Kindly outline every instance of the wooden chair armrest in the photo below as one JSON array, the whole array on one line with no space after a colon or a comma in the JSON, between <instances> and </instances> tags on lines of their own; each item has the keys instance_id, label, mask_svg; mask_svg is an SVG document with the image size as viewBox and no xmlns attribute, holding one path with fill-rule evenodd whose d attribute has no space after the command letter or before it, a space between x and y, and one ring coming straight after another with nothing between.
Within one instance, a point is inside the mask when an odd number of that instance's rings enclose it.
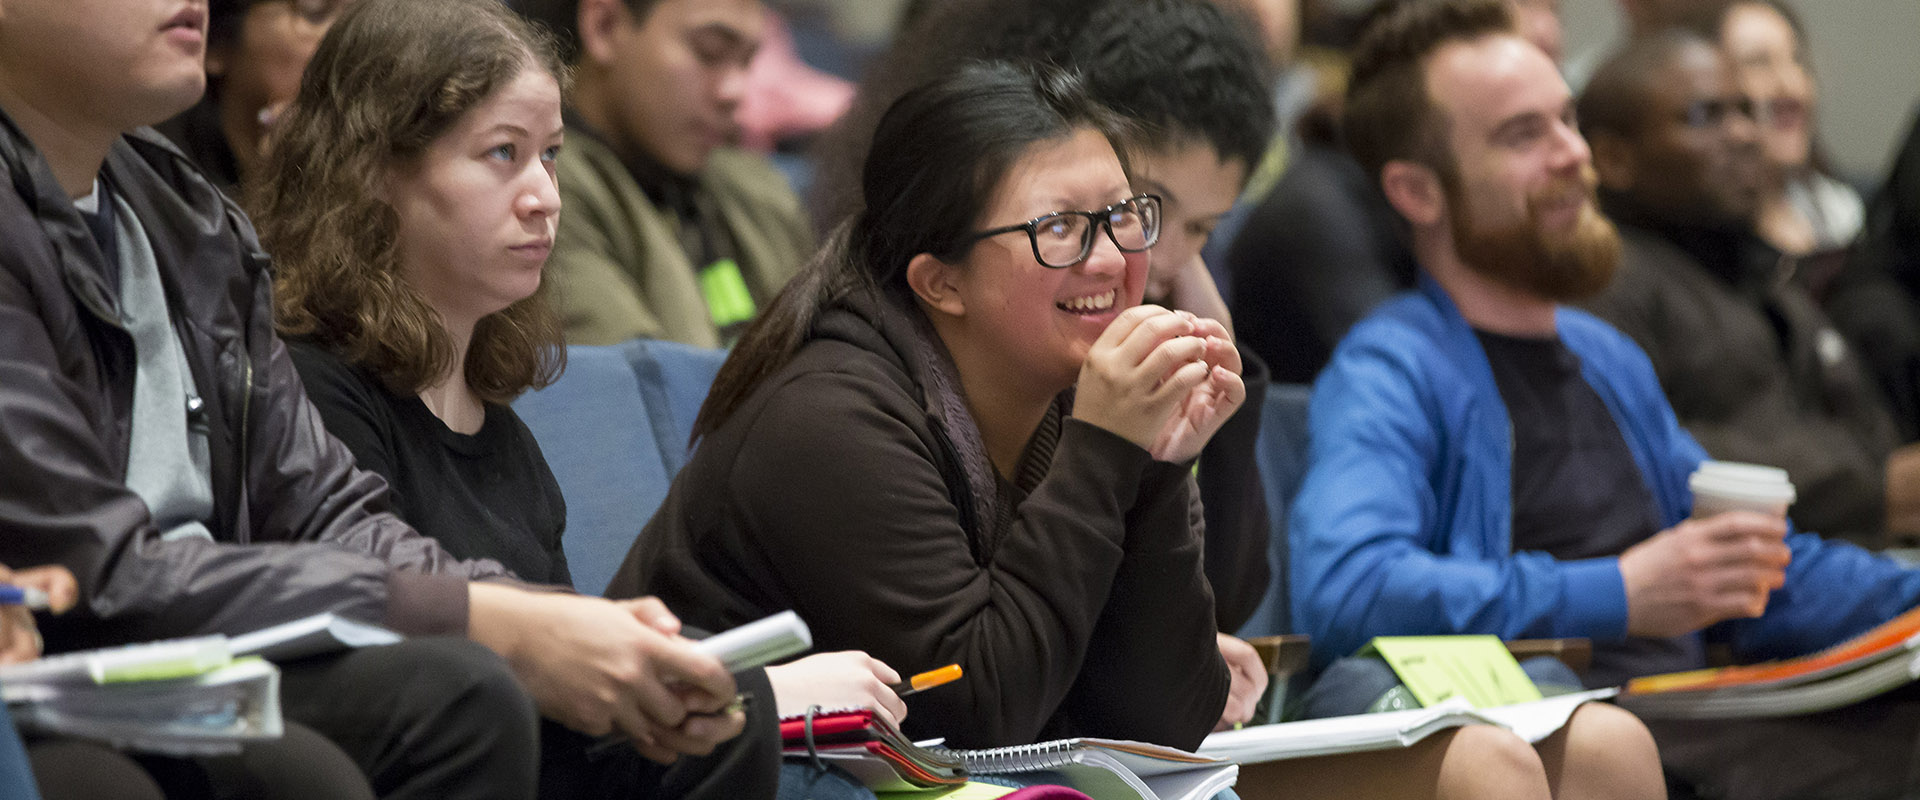
<instances>
[{"instance_id":1,"label":"wooden chair armrest","mask_svg":"<svg viewBox=\"0 0 1920 800\"><path fill-rule=\"evenodd\" d=\"M1583 638L1563 638L1559 639L1534 639L1512 640L1503 643L1518 661L1540 656L1549 656L1560 660L1577 673L1584 673L1592 663L1592 645L1590 640Z\"/></svg>"},{"instance_id":2,"label":"wooden chair armrest","mask_svg":"<svg viewBox=\"0 0 1920 800\"><path fill-rule=\"evenodd\" d=\"M1282 679L1305 669L1309 662L1311 654L1310 637L1302 633L1251 638L1247 640L1260 656L1269 674Z\"/></svg>"}]
</instances>

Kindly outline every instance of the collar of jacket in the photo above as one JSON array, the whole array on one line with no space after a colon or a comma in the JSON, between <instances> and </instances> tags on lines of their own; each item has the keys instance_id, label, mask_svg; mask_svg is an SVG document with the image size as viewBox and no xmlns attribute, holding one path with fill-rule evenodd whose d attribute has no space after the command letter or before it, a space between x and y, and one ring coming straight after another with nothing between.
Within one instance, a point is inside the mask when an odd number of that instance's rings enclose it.
<instances>
[{"instance_id":1,"label":"collar of jacket","mask_svg":"<svg viewBox=\"0 0 1920 800\"><path fill-rule=\"evenodd\" d=\"M1660 217L1626 194L1601 189L1600 195L1603 212L1620 227L1638 229L1672 244L1713 275L1730 285L1745 290L1762 290L1776 273L1781 260L1781 254L1766 244L1754 231L1751 225L1687 223Z\"/></svg>"}]
</instances>

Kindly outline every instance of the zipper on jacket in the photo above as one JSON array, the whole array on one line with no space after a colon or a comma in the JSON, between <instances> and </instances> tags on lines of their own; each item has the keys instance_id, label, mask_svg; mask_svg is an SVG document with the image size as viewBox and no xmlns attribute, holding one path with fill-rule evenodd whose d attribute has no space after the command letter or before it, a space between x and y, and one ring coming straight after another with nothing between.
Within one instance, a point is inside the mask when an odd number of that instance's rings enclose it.
<instances>
[{"instance_id":1,"label":"zipper on jacket","mask_svg":"<svg viewBox=\"0 0 1920 800\"><path fill-rule=\"evenodd\" d=\"M239 444L239 462L237 475L241 476L241 483L243 487L249 467L250 411L254 380L254 369L250 355L241 347L241 357L243 368L243 392L241 402L241 410Z\"/></svg>"}]
</instances>

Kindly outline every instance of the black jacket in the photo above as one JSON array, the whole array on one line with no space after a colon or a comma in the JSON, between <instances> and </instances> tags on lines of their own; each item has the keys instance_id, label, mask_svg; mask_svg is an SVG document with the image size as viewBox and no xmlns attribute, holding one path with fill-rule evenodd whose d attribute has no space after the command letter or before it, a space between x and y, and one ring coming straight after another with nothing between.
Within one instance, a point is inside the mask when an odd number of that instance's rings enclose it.
<instances>
[{"instance_id":1,"label":"black jacket","mask_svg":"<svg viewBox=\"0 0 1920 800\"><path fill-rule=\"evenodd\" d=\"M186 360L203 397L210 452L214 513L207 526L216 539L160 540L143 501L125 486L135 373L134 347L105 279L103 255L48 166L11 120L0 114L0 322L0 563L16 566L65 564L79 579L82 602L77 610L44 625L50 651L210 632L236 633L326 610L376 622L413 634L465 632L467 578L504 575L498 563L459 561L387 512L384 481L354 467L351 457L323 428L272 328L268 263L246 218L173 148L148 130L116 141L102 171L146 229Z\"/></svg>"},{"instance_id":2,"label":"black jacket","mask_svg":"<svg viewBox=\"0 0 1920 800\"><path fill-rule=\"evenodd\" d=\"M1780 273L1786 263L1748 231L1662 225L1622 196L1603 195L1606 211L1619 224L1623 246L1620 267L1611 287L1587 304L1594 312L1633 338L1646 351L1680 422L1714 458L1774 465L1787 470L1799 494L1791 515L1800 527L1870 547L1884 546L1885 464L1899 437L1884 400L1859 361L1807 293Z\"/></svg>"},{"instance_id":3,"label":"black jacket","mask_svg":"<svg viewBox=\"0 0 1920 800\"><path fill-rule=\"evenodd\" d=\"M1143 740L1192 749L1218 721L1229 679L1215 642L1212 598L1201 566L1202 541L1189 466L1158 462L1128 440L1076 419L1055 417L1033 436L1019 476L999 484L1017 503L980 504L955 432L936 406L905 315L917 311L856 300L827 310L793 361L765 380L719 429L703 440L609 587L610 597L653 592L693 625L722 630L790 607L809 623L817 651L864 649L906 675L958 662L966 674L960 681L913 697L905 730L916 737L944 736L957 747L1001 746L1074 735Z\"/></svg>"}]
</instances>

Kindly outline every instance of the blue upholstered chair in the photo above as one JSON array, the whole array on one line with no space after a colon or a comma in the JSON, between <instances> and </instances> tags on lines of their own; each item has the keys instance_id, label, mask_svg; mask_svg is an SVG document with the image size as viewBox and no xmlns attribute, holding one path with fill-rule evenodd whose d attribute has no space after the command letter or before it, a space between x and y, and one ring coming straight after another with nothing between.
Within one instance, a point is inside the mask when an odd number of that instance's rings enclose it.
<instances>
[{"instance_id":1,"label":"blue upholstered chair","mask_svg":"<svg viewBox=\"0 0 1920 800\"><path fill-rule=\"evenodd\" d=\"M521 397L514 405L538 441L566 499L568 519L563 544L577 590L593 595L602 592L638 535L664 499L674 474L685 463L687 432L724 353L658 342L636 341L620 345L568 347L568 367L556 384Z\"/></svg>"},{"instance_id":2,"label":"blue upholstered chair","mask_svg":"<svg viewBox=\"0 0 1920 800\"><path fill-rule=\"evenodd\" d=\"M1307 464L1307 407L1311 387L1298 384L1276 384L1268 387L1262 409L1256 455L1270 521L1268 557L1271 579L1267 594L1238 633L1243 639L1291 633L1287 588L1288 562L1288 516L1292 499L1299 489Z\"/></svg>"}]
</instances>

